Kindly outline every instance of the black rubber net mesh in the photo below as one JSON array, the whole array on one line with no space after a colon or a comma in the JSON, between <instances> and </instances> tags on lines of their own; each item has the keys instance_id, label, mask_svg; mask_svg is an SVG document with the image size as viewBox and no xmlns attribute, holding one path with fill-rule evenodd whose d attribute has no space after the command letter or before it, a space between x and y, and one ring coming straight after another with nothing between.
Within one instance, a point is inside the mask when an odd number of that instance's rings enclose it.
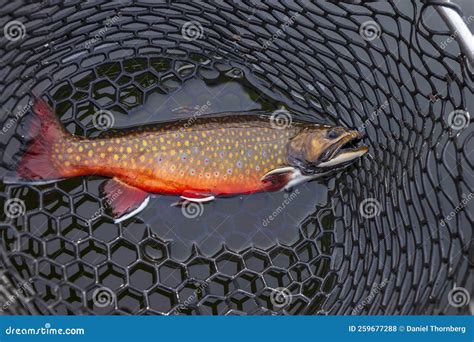
<instances>
[{"instance_id":1,"label":"black rubber net mesh","mask_svg":"<svg viewBox=\"0 0 474 342\"><path fill-rule=\"evenodd\" d=\"M82 177L44 185L0 185L0 205L15 197L24 201L25 213L13 218L0 211L1 285L0 299L11 302L2 311L9 314L269 314L468 314L468 306L449 305L448 293L458 286L473 292L473 204L469 200L473 190L473 124L456 131L448 121L448 113L473 105L473 81L458 45L432 5L405 1L360 4L278 0L264 2L223 0L206 2L126 1L80 1L29 3L2 1L0 12L2 27L16 19L25 25L25 37L15 41L0 39L0 87L2 136L0 141L2 174L14 168L27 138L21 125L30 112L32 94L40 95L49 101L67 130L78 135L94 136L102 133L91 124L94 113L101 108L114 112L116 128L173 118L173 110L191 98L201 105L207 100L200 84L211 88L223 80L251 87L253 103L277 102L290 109L297 119L364 128L370 151L358 164L318 185L307 184L300 189L303 194L287 212L302 210L293 221L282 219L275 231L264 231L262 243L253 238L259 230L251 224L260 209L272 212L281 201L280 195L261 195L258 209L243 206L238 210L212 206L196 229L211 240L221 225L230 234L212 242L192 243L179 255L176 244L194 229L186 219L172 227L173 237L162 232L160 215L173 215L165 198L158 198L145 213L116 225L106 212L94 221L86 219L104 204L99 188L102 177ZM238 95L225 91L212 97L212 101L241 104ZM107 305L97 305L92 296L105 287L114 299ZM275 289L283 288L291 294L282 306L271 299ZM370 198L378 215L361 215L361 203ZM322 200L314 200L315 185L327 190ZM190 22L195 26L189 37L181 30ZM368 31L359 31L365 22L373 22ZM150 115L133 114L148 107ZM246 104L225 109L245 110ZM26 114L19 118L17 114L23 107Z\"/></svg>"}]
</instances>

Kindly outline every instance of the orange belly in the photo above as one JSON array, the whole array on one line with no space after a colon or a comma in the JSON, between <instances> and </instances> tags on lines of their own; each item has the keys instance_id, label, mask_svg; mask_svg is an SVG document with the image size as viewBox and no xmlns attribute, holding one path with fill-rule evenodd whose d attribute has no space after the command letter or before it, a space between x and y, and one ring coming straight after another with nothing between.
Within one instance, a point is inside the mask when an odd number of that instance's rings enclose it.
<instances>
[{"instance_id":1,"label":"orange belly","mask_svg":"<svg viewBox=\"0 0 474 342\"><path fill-rule=\"evenodd\" d=\"M276 168L284 166L286 162L286 146L292 134L291 129L275 129L268 123L268 119L254 121L248 117L237 122L233 119L220 118L217 122L212 118L185 129L174 123L167 124L149 131L137 131L104 138L87 139L76 138L56 143L52 160L56 168L61 168L63 177L70 177L84 175L97 175L115 177L130 185L151 193L173 194L178 195L188 191L216 195L230 195L250 193L267 190L269 186L260 180L268 172Z\"/></svg>"}]
</instances>

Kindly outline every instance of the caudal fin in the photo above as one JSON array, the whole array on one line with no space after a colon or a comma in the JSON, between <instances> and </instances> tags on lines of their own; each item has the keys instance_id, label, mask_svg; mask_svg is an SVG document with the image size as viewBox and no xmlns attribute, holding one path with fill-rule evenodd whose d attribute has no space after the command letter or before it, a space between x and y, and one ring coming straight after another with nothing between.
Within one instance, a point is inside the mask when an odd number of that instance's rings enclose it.
<instances>
[{"instance_id":1,"label":"caudal fin","mask_svg":"<svg viewBox=\"0 0 474 342\"><path fill-rule=\"evenodd\" d=\"M10 172L4 179L4 183L47 183L62 178L61 170L55 167L51 158L53 151L53 146L65 138L68 134L57 119L53 111L45 101L38 98L34 103L32 116L26 119L29 133L33 133L34 137L29 141L25 152L22 156L14 172Z\"/></svg>"}]
</instances>

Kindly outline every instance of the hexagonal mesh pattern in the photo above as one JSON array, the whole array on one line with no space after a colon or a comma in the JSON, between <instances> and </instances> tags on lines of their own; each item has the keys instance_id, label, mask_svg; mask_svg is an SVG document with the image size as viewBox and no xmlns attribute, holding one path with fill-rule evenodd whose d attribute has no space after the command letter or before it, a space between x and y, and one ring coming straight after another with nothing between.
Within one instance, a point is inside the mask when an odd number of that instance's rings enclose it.
<instances>
[{"instance_id":1,"label":"hexagonal mesh pattern","mask_svg":"<svg viewBox=\"0 0 474 342\"><path fill-rule=\"evenodd\" d=\"M199 224L205 227L206 239L193 237L186 220L169 229L156 228L164 225L156 213L146 212L123 224L114 224L106 212L96 220L88 220L105 203L98 188L103 179L96 177L77 178L46 185L0 185L0 205L14 198L23 200L26 214L13 218L0 211L0 263L4 298L16 297L4 312L38 314L267 314L349 314L364 301L357 314L464 314L468 308L448 305L448 293L455 285L473 289L473 203L462 201L473 192L472 165L473 124L458 132L448 125L447 115L455 109L467 109L473 102L473 83L455 41L443 48L450 31L439 32L440 20L433 8L420 3L396 2L361 4L291 1L258 2L218 0L209 2L88 1L59 4L27 4L5 1L0 7L2 27L16 19L25 25L26 35L20 40L0 40L0 87L3 129L0 143L2 172L13 169L26 139L18 113L36 93L47 97L66 128L74 134L90 136L101 134L92 124L93 113L102 108L114 112L116 128L173 118L172 110L183 97L192 97L201 105L209 95L200 87L188 86L199 79L211 89L224 77L248 83L256 103L272 99L293 109L296 118L365 128L371 152L360 164L327 181L322 201L309 194L316 189L312 184L300 188L308 197L296 199L297 206L311 206L301 218L282 222L276 232L263 231L266 243L257 244L253 223L257 214L248 208L233 210L217 204ZM369 197L379 204L377 216L368 218L360 214L360 204ZM256 197L257 209L272 212L283 197ZM381 36L364 40L359 28L367 21L375 22ZM181 30L191 21L199 34L190 38ZM177 256L177 241L188 241L189 249ZM238 103L245 101L230 92L218 94ZM452 218L439 225L461 202L465 204ZM275 289L284 288L285 296L275 299ZM219 241L214 238L222 227L226 230ZM175 232L172 239L163 232ZM283 240L283 231L292 235ZM147 115L134 114L142 109Z\"/></svg>"}]
</instances>

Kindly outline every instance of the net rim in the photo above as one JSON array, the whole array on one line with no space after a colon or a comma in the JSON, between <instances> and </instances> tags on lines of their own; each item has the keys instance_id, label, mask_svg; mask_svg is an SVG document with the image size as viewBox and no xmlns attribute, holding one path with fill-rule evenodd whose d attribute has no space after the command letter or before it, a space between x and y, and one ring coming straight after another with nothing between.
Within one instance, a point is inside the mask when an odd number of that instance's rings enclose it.
<instances>
[{"instance_id":1,"label":"net rim","mask_svg":"<svg viewBox=\"0 0 474 342\"><path fill-rule=\"evenodd\" d=\"M458 42L460 46L461 50L466 57L466 61L471 66L470 70L474 75L474 68L471 67L474 66L474 36L468 27L458 11L456 11L452 5L455 5L449 0L442 0L438 2L428 3L430 5L435 5L438 12L452 32L454 37Z\"/></svg>"}]
</instances>

